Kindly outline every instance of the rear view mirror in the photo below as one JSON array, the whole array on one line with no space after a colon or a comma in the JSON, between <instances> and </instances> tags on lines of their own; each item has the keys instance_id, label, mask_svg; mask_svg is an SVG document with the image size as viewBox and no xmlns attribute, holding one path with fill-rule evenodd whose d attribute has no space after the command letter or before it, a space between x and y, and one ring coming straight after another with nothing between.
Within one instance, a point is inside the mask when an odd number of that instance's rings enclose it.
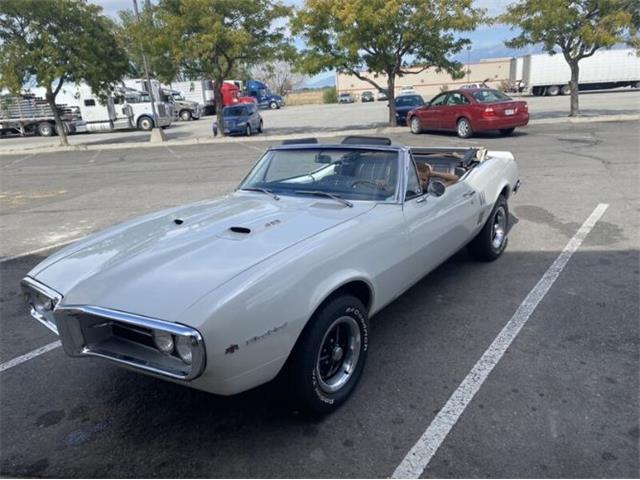
<instances>
[{"instance_id":1,"label":"rear view mirror","mask_svg":"<svg viewBox=\"0 0 640 480\"><path fill-rule=\"evenodd\" d=\"M438 197L442 196L445 193L446 187L444 183L438 180L431 180L429 183L427 190L428 193Z\"/></svg>"},{"instance_id":2,"label":"rear view mirror","mask_svg":"<svg viewBox=\"0 0 640 480\"><path fill-rule=\"evenodd\" d=\"M320 153L316 155L315 163L328 164L332 163L331 162L331 156L326 154L322 154Z\"/></svg>"}]
</instances>

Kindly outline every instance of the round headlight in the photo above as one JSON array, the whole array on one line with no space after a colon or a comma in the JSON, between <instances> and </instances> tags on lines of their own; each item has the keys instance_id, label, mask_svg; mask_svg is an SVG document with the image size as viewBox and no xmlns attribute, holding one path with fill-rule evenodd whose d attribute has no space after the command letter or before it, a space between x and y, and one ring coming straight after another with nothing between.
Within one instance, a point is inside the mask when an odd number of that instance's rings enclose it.
<instances>
[{"instance_id":1,"label":"round headlight","mask_svg":"<svg viewBox=\"0 0 640 480\"><path fill-rule=\"evenodd\" d=\"M191 348L192 341L191 337L187 336L177 336L175 346L176 344L176 350L180 358L187 364L192 364L192 346Z\"/></svg>"},{"instance_id":2,"label":"round headlight","mask_svg":"<svg viewBox=\"0 0 640 480\"><path fill-rule=\"evenodd\" d=\"M153 330L153 339L156 346L160 351L166 354L172 353L174 346L173 336L169 333L163 331Z\"/></svg>"}]
</instances>

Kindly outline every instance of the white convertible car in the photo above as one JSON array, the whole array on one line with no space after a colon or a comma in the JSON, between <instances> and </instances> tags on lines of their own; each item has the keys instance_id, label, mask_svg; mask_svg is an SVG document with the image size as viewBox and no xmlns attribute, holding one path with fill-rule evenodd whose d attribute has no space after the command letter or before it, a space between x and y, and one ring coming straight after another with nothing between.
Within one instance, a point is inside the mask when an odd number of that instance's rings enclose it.
<instances>
[{"instance_id":1,"label":"white convertible car","mask_svg":"<svg viewBox=\"0 0 640 480\"><path fill-rule=\"evenodd\" d=\"M519 186L517 165L511 153L474 148L417 148L391 145L386 138L349 137L341 144L320 144L311 139L270 148L231 195L143 216L93 235L58 252L35 267L21 283L32 316L59 335L68 355L100 357L132 369L217 394L232 395L272 380L280 373L288 380L300 405L313 413L328 413L341 404L353 391L361 375L368 351L368 319L465 245L478 260L494 260L506 248L509 223L508 198Z\"/></svg>"}]
</instances>

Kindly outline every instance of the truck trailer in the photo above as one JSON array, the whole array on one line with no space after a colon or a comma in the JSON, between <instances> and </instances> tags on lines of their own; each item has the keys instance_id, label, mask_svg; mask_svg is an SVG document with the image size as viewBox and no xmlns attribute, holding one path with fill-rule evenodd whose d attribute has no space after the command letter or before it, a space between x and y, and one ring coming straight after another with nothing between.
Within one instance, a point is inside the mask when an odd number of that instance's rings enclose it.
<instances>
[{"instance_id":1,"label":"truck trailer","mask_svg":"<svg viewBox=\"0 0 640 480\"><path fill-rule=\"evenodd\" d=\"M0 134L19 134L23 136L30 134L36 134L42 136L51 136L57 133L53 111L45 99L39 99L32 95L18 97L5 94L0 97ZM58 112L67 133L74 133L82 128L83 123L78 109L74 108L59 107Z\"/></svg>"},{"instance_id":2,"label":"truck trailer","mask_svg":"<svg viewBox=\"0 0 640 480\"><path fill-rule=\"evenodd\" d=\"M608 89L622 87L640 88L640 59L633 49L616 49L614 50L599 50L593 55L584 59L579 62L580 72L578 89L585 90ZM569 82L571 75L569 66L561 52L554 55L544 54L533 54L511 59L510 70L510 84L515 85L525 83L524 92L533 95L541 95L554 96L559 94L567 96L570 92Z\"/></svg>"}]
</instances>

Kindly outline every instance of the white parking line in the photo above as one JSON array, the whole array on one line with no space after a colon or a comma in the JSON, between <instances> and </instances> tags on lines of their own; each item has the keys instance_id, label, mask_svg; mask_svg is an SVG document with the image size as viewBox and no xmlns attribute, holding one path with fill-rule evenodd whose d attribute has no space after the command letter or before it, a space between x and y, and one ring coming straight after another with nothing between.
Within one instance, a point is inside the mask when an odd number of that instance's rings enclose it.
<instances>
[{"instance_id":1,"label":"white parking line","mask_svg":"<svg viewBox=\"0 0 640 480\"><path fill-rule=\"evenodd\" d=\"M4 372L4 371L28 361L29 360L61 346L61 342L58 340L43 346L28 353L15 358L11 360L0 365L0 373Z\"/></svg>"},{"instance_id":2,"label":"white parking line","mask_svg":"<svg viewBox=\"0 0 640 480\"><path fill-rule=\"evenodd\" d=\"M515 313L436 416L425 432L404 458L394 472L392 478L419 478L446 437L498 362L559 276L563 269L589 233L608 208L608 204L599 204L568 243L560 254L520 305Z\"/></svg>"}]
</instances>

